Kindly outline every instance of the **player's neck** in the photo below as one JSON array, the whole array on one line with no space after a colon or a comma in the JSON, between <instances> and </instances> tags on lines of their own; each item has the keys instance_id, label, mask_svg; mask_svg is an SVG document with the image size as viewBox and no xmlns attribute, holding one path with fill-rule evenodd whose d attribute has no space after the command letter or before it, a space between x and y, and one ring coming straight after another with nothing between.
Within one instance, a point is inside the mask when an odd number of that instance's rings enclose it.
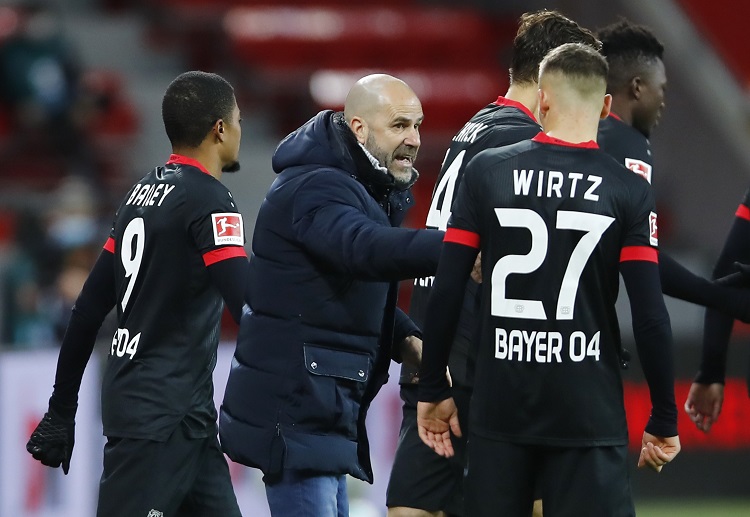
<instances>
[{"instance_id":1,"label":"player's neck","mask_svg":"<svg viewBox=\"0 0 750 517\"><path fill-rule=\"evenodd\" d=\"M632 109L627 101L618 96L614 95L612 97L612 102L610 110L610 113L613 114L623 122L627 124L632 126Z\"/></svg>"},{"instance_id":2,"label":"player's neck","mask_svg":"<svg viewBox=\"0 0 750 517\"><path fill-rule=\"evenodd\" d=\"M180 155L198 161L208 171L210 175L219 180L221 180L222 174L222 168L217 156L212 156L198 148L174 147L172 153Z\"/></svg>"},{"instance_id":3,"label":"player's neck","mask_svg":"<svg viewBox=\"0 0 750 517\"><path fill-rule=\"evenodd\" d=\"M504 97L510 100L521 103L523 105L538 119L538 115L537 111L538 107L538 85L535 83L525 83L523 84L514 84L510 85Z\"/></svg>"},{"instance_id":4,"label":"player's neck","mask_svg":"<svg viewBox=\"0 0 750 517\"><path fill-rule=\"evenodd\" d=\"M598 121L592 120L588 120L592 117L576 117L572 115L564 115L552 116L548 115L542 122L545 133L554 138L572 143L582 143L592 141L596 141L598 126Z\"/></svg>"}]
</instances>

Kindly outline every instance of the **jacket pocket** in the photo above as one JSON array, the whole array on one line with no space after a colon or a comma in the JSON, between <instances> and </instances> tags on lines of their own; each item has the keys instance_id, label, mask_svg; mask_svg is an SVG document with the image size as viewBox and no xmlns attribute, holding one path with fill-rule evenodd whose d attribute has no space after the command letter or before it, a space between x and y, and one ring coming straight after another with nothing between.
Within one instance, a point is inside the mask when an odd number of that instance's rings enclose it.
<instances>
[{"instance_id":1,"label":"jacket pocket","mask_svg":"<svg viewBox=\"0 0 750 517\"><path fill-rule=\"evenodd\" d=\"M304 344L304 350L305 366L310 374L340 378L363 383L368 380L370 371L370 357L366 354L357 353L322 347L316 345Z\"/></svg>"},{"instance_id":2,"label":"jacket pocket","mask_svg":"<svg viewBox=\"0 0 750 517\"><path fill-rule=\"evenodd\" d=\"M310 404L300 408L313 432L343 436L349 439L355 439L357 435L357 424L360 406L371 370L371 361L369 355L338 349L334 349L311 344L304 344L305 367L308 373L307 390L311 398L307 400Z\"/></svg>"}]
</instances>

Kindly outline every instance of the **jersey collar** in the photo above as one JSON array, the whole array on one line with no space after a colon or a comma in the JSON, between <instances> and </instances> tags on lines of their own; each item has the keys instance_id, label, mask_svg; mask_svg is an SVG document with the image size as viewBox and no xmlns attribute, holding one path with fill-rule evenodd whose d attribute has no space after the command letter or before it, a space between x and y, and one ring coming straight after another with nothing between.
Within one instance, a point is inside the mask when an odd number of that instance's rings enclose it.
<instances>
[{"instance_id":1,"label":"jersey collar","mask_svg":"<svg viewBox=\"0 0 750 517\"><path fill-rule=\"evenodd\" d=\"M500 95L494 103L499 106L507 106L514 107L525 113L529 117L535 122L537 122L536 118L528 108L520 102L509 99Z\"/></svg>"},{"instance_id":2,"label":"jersey collar","mask_svg":"<svg viewBox=\"0 0 750 517\"><path fill-rule=\"evenodd\" d=\"M609 116L621 122L622 122L622 120L620 116L619 116L615 113L611 111L610 110Z\"/></svg>"},{"instance_id":3,"label":"jersey collar","mask_svg":"<svg viewBox=\"0 0 750 517\"><path fill-rule=\"evenodd\" d=\"M558 145L562 146L579 148L592 149L598 149L599 147L596 141L593 140L585 142L577 143L573 143L562 140L552 137L548 135L543 132L540 132L531 140L542 143Z\"/></svg>"},{"instance_id":4,"label":"jersey collar","mask_svg":"<svg viewBox=\"0 0 750 517\"><path fill-rule=\"evenodd\" d=\"M211 173L198 161L194 159L181 155L175 154L171 154L169 160L167 161L167 165L174 164L179 164L191 166L197 168L207 175Z\"/></svg>"}]
</instances>

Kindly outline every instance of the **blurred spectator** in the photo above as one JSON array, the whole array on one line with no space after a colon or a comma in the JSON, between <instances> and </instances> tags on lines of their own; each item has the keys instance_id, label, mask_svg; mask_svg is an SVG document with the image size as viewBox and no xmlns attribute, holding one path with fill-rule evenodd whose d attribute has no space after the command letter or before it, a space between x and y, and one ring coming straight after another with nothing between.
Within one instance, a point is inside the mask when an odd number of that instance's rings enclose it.
<instances>
[{"instance_id":1,"label":"blurred spectator","mask_svg":"<svg viewBox=\"0 0 750 517\"><path fill-rule=\"evenodd\" d=\"M88 95L81 82L82 68L63 32L59 14L45 1L34 0L17 5L18 21L15 30L0 43L0 98L10 116L15 142L11 149L24 153L33 152L35 157L42 153L51 153L73 172L83 173L92 177L94 170L92 153L82 132L86 122L97 109L97 100Z\"/></svg>"},{"instance_id":2,"label":"blurred spectator","mask_svg":"<svg viewBox=\"0 0 750 517\"><path fill-rule=\"evenodd\" d=\"M0 317L0 343L6 343L15 348L30 348L53 345L60 341L72 306L101 248L100 236L105 233L108 222L99 219L96 192L85 180L69 176L47 200L48 212L36 207L19 212L15 224L15 242L2 278L3 313Z\"/></svg>"}]
</instances>

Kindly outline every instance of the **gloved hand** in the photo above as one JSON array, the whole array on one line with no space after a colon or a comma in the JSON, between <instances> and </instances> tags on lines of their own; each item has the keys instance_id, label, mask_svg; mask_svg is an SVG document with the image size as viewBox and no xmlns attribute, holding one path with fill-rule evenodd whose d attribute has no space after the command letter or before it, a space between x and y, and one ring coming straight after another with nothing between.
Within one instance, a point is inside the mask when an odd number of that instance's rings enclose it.
<instances>
[{"instance_id":1,"label":"gloved hand","mask_svg":"<svg viewBox=\"0 0 750 517\"><path fill-rule=\"evenodd\" d=\"M745 264L738 262L734 262L733 266L736 272L726 275L715 280L715 283L726 286L739 287L750 287L750 264Z\"/></svg>"},{"instance_id":2,"label":"gloved hand","mask_svg":"<svg viewBox=\"0 0 750 517\"><path fill-rule=\"evenodd\" d=\"M56 468L62 465L63 472L67 475L74 445L75 431L75 420L71 418L64 418L50 407L32 434L26 445L26 449L37 460L47 466Z\"/></svg>"}]
</instances>

